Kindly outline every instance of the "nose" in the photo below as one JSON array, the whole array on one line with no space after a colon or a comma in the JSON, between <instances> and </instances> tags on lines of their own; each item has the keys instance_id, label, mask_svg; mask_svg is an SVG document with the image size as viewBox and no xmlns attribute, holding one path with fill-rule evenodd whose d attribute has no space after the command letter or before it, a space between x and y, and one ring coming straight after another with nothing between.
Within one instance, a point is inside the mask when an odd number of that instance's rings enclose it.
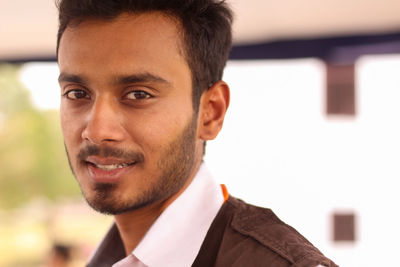
<instances>
[{"instance_id":1,"label":"nose","mask_svg":"<svg viewBox=\"0 0 400 267\"><path fill-rule=\"evenodd\" d=\"M82 138L87 141L94 144L100 145L105 143L109 143L118 142L122 141L125 135L125 131L122 125L122 113L118 109L118 103L114 103L111 97L103 96L105 97L97 97L91 106L90 110L87 114L86 122L85 127L82 132Z\"/></svg>"}]
</instances>

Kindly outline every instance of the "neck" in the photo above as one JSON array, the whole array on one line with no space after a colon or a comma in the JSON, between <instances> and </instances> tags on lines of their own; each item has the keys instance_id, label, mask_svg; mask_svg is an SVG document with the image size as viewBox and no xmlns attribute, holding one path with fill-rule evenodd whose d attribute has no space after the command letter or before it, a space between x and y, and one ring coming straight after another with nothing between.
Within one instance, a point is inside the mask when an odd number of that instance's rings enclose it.
<instances>
[{"instance_id":1,"label":"neck","mask_svg":"<svg viewBox=\"0 0 400 267\"><path fill-rule=\"evenodd\" d=\"M154 203L141 209L128 212L115 216L115 220L125 248L126 256L133 251L142 239L148 230L154 222L167 206L166 201L159 203Z\"/></svg>"},{"instance_id":2,"label":"neck","mask_svg":"<svg viewBox=\"0 0 400 267\"><path fill-rule=\"evenodd\" d=\"M137 246L151 226L155 221L168 206L189 186L198 170L199 166L201 162L198 162L194 168L192 174L181 189L176 193L166 200L154 203L151 204L142 208L124 213L123 214L115 215L115 220L124 245L126 255L130 254Z\"/></svg>"}]
</instances>

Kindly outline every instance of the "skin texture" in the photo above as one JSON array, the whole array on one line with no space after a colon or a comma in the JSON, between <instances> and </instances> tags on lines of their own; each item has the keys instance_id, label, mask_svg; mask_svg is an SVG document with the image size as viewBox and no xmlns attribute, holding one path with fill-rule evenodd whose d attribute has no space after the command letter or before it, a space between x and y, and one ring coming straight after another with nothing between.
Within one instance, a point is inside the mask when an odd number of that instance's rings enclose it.
<instances>
[{"instance_id":1,"label":"skin texture","mask_svg":"<svg viewBox=\"0 0 400 267\"><path fill-rule=\"evenodd\" d=\"M62 99L60 108L62 129L71 167L87 201L92 207L101 212L114 214L127 254L134 248L154 221L161 213L191 182L201 162L204 141L215 138L221 128L225 113L229 103L229 87L220 80L202 95L198 114L194 113L192 103L192 82L190 70L182 52L180 24L174 19L159 13L146 13L144 14L123 14L110 21L92 19L84 21L77 26L67 28L62 37L59 50L60 83Z\"/></svg>"}]
</instances>

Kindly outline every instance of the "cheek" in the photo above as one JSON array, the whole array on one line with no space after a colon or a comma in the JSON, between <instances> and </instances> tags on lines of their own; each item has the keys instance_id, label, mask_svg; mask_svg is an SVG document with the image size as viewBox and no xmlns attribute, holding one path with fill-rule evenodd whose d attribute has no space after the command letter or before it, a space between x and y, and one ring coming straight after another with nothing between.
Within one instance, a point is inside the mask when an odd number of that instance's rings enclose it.
<instances>
[{"instance_id":1,"label":"cheek","mask_svg":"<svg viewBox=\"0 0 400 267\"><path fill-rule=\"evenodd\" d=\"M63 132L64 140L69 149L71 149L70 144L75 140L79 140L80 138L80 133L79 128L81 123L80 118L79 116L72 116L67 112L61 108L60 111L60 120L62 132Z\"/></svg>"},{"instance_id":2,"label":"cheek","mask_svg":"<svg viewBox=\"0 0 400 267\"><path fill-rule=\"evenodd\" d=\"M153 122L147 124L146 131L149 140L153 139L154 143L158 141L156 140L160 140L160 143L163 143L162 140L168 140L172 138L178 134L183 127L187 124L188 118L181 113L177 114L164 113L165 115L153 120Z\"/></svg>"},{"instance_id":3,"label":"cheek","mask_svg":"<svg viewBox=\"0 0 400 267\"><path fill-rule=\"evenodd\" d=\"M156 161L160 156L163 150L165 150L172 141L179 135L186 124L188 119L187 116L182 116L186 113L173 114L166 112L164 112L157 115L147 116L135 121L135 123L126 124L128 131L133 142L140 146L146 157L150 159L151 158Z\"/></svg>"}]
</instances>

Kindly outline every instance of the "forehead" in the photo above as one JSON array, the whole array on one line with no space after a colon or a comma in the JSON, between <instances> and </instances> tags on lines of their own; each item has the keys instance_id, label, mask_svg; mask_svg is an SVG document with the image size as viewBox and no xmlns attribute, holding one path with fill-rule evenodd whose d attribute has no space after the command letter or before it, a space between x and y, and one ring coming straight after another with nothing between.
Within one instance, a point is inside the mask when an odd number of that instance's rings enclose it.
<instances>
[{"instance_id":1,"label":"forehead","mask_svg":"<svg viewBox=\"0 0 400 267\"><path fill-rule=\"evenodd\" d=\"M59 54L58 56L60 68L77 68L79 64L83 67L99 67L111 69L116 69L121 66L125 68L134 68L140 66L146 68L150 71L158 66L162 66L166 64L183 64L187 66L182 47L182 37L180 24L178 20L159 12L138 14L124 13L112 20L92 19L86 20L78 24L66 28L60 41Z\"/></svg>"}]
</instances>

